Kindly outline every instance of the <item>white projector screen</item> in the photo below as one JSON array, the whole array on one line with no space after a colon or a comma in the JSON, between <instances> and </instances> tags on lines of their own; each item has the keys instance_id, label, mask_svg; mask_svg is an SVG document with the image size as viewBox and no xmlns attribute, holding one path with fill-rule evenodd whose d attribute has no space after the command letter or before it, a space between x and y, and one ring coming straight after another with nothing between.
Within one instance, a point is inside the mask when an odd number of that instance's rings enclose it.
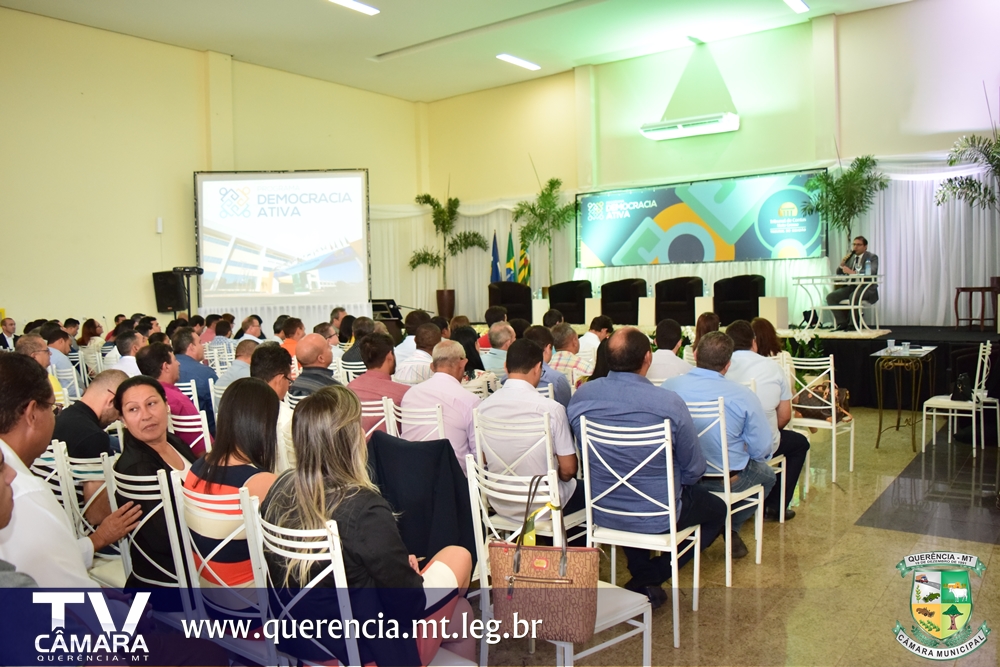
<instances>
[{"instance_id":1,"label":"white projector screen","mask_svg":"<svg viewBox=\"0 0 1000 667\"><path fill-rule=\"evenodd\" d=\"M275 309L308 320L318 319L306 313L321 313L333 305L346 306L351 313L361 314L370 308L367 178L366 169L293 172L200 172L195 174L196 220L198 264L205 270L200 282L200 306L205 312L266 313Z\"/></svg>"}]
</instances>

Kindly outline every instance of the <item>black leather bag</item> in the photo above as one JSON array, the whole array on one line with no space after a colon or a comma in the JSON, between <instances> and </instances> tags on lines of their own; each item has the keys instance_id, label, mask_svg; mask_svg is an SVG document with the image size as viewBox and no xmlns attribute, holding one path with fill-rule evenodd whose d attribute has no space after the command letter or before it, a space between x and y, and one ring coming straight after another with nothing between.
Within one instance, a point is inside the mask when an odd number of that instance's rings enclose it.
<instances>
[{"instance_id":1,"label":"black leather bag","mask_svg":"<svg viewBox=\"0 0 1000 667\"><path fill-rule=\"evenodd\" d=\"M951 396L951 400L960 401L972 401L973 395L971 379L968 373L961 373L957 378L954 384Z\"/></svg>"}]
</instances>

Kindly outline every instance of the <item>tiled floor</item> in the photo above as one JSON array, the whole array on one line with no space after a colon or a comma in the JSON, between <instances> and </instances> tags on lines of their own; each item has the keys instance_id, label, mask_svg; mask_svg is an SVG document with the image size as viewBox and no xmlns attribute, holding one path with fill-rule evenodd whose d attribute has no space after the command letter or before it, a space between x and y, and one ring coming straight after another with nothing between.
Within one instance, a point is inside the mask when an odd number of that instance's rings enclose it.
<instances>
[{"instance_id":1,"label":"tiled floor","mask_svg":"<svg viewBox=\"0 0 1000 667\"><path fill-rule=\"evenodd\" d=\"M984 620L997 630L982 649L954 663L965 667L998 665L1000 637L1000 572L990 571L1000 568L1000 512L995 505L997 480L1000 472L996 448L980 453L973 465L970 446L940 444L923 455L911 451L909 430L885 432L879 450L873 448L878 414L874 410L856 409L856 470L849 474L847 443L838 440L838 482L830 483L830 438L822 433L812 436L811 491L796 507L797 518L785 524L765 523L762 565L753 563L753 522L747 522L742 534L752 554L734 564L734 587L726 590L724 554L721 540L703 553L699 612L691 612L691 565L681 571L681 648L673 649L670 601L653 613L653 665L847 665L929 665L934 663L914 656L897 644L892 631L897 620L907 628L913 625L909 609L910 577L902 578L894 566L909 553L945 549L975 554L988 566L982 580L973 575L973 623L977 626ZM490 650L491 665L553 665L554 651L546 642L538 642L535 654L528 654L526 641L508 640ZM580 664L641 665L641 643L634 639L584 660ZM618 582L629 579L620 555ZM601 577L607 581L607 560Z\"/></svg>"}]
</instances>

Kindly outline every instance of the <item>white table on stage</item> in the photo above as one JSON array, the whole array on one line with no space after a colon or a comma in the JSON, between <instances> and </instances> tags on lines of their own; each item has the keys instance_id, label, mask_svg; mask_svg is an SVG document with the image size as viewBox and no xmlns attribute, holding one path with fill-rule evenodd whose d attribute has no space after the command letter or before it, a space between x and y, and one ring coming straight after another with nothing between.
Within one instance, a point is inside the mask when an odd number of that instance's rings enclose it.
<instances>
[{"instance_id":1,"label":"white table on stage","mask_svg":"<svg viewBox=\"0 0 1000 667\"><path fill-rule=\"evenodd\" d=\"M819 315L818 320L822 320L822 313L840 310L850 312L855 329L871 329L864 317L863 309L867 304L864 299L866 293L872 288L881 284L882 275L853 274L849 275L802 276L793 278L793 285L803 289L809 297L812 307ZM826 296L834 290L846 286L853 286L853 292L846 304L827 305ZM815 327L819 326L822 321L815 321ZM807 327L813 326L813 322L809 321Z\"/></svg>"}]
</instances>

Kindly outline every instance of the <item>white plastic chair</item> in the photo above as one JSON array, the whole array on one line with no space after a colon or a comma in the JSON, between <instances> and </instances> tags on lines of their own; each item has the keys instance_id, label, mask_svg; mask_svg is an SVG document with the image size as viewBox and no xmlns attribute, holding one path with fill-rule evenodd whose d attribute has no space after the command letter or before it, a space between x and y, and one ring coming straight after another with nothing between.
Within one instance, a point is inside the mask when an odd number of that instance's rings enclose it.
<instances>
[{"instance_id":1,"label":"white plastic chair","mask_svg":"<svg viewBox=\"0 0 1000 667\"><path fill-rule=\"evenodd\" d=\"M541 416L516 420L496 421L483 416L476 407L473 412L476 458L482 470L480 484L483 494L483 505L492 507L497 513L484 520L495 534L499 531L511 535L522 526L523 511L528 495L528 489L532 475L552 473L558 481L558 465L553 452L550 417L547 412ZM541 449L547 465L545 473L540 470L524 471L520 465L537 454ZM586 512L582 510L562 517L562 522L566 531L586 523ZM536 533L553 537L552 521L536 521ZM558 485L550 491L555 506L562 507L570 498L560 498ZM506 455L500 451L518 445L520 450L518 456ZM519 508L514 516L504 515L501 510L509 510L511 506ZM490 502L491 494L501 502L499 508ZM539 499L539 506L545 504Z\"/></svg>"},{"instance_id":2,"label":"white plastic chair","mask_svg":"<svg viewBox=\"0 0 1000 667\"><path fill-rule=\"evenodd\" d=\"M59 381L63 388L64 398L68 402L64 405L68 406L79 399L82 395L76 371L72 369L63 369L52 367L55 376Z\"/></svg>"},{"instance_id":3,"label":"white plastic chair","mask_svg":"<svg viewBox=\"0 0 1000 667\"><path fill-rule=\"evenodd\" d=\"M78 382L80 386L85 387L89 385L89 377L81 357L80 350L68 352L67 356L74 368L78 378Z\"/></svg>"},{"instance_id":4,"label":"white plastic chair","mask_svg":"<svg viewBox=\"0 0 1000 667\"><path fill-rule=\"evenodd\" d=\"M185 615L191 619L191 606L189 597L183 592L187 580L183 574L183 557L178 548L179 543L174 518L174 513L166 470L159 470L155 476L141 476L125 475L114 470L112 459L103 453L101 458L111 511L117 511L119 498L139 504L147 503L136 527L119 541L119 547L126 581L132 575L141 582L150 586L179 589ZM158 515L165 521L170 544L174 571L168 571L147 554L135 541L135 536ZM135 573L133 561L137 557L142 558L159 572L159 579L151 579Z\"/></svg>"},{"instance_id":5,"label":"white plastic chair","mask_svg":"<svg viewBox=\"0 0 1000 667\"><path fill-rule=\"evenodd\" d=\"M182 416L169 414L168 428L169 432L177 434L198 434L198 437L193 440L189 445L192 449L200 443L204 445L205 453L211 452L212 444L206 414L204 410L200 410L197 415L192 415Z\"/></svg>"},{"instance_id":6,"label":"white plastic chair","mask_svg":"<svg viewBox=\"0 0 1000 667\"><path fill-rule=\"evenodd\" d=\"M104 370L113 367L121 359L121 355L117 348L118 347L112 347L103 357L102 363Z\"/></svg>"},{"instance_id":7,"label":"white plastic chair","mask_svg":"<svg viewBox=\"0 0 1000 667\"><path fill-rule=\"evenodd\" d=\"M55 451L56 447L61 444L64 448L66 443L53 439L42 454L32 462L29 468L33 475L39 478L44 482L63 508L72 524L75 519L64 497L70 493L71 489L60 474Z\"/></svg>"},{"instance_id":8,"label":"white plastic chair","mask_svg":"<svg viewBox=\"0 0 1000 667\"><path fill-rule=\"evenodd\" d=\"M104 370L103 358L100 352L91 347L85 347L80 348L80 357L85 373L89 376L98 374Z\"/></svg>"},{"instance_id":9,"label":"white plastic chair","mask_svg":"<svg viewBox=\"0 0 1000 667\"><path fill-rule=\"evenodd\" d=\"M201 410L202 409L199 403L196 382L194 379L187 382L179 382L175 384L175 387L191 400L197 410Z\"/></svg>"},{"instance_id":10,"label":"white plastic chair","mask_svg":"<svg viewBox=\"0 0 1000 667\"><path fill-rule=\"evenodd\" d=\"M556 646L556 665L573 665L576 660L581 659L640 634L643 638L643 665L651 665L651 606L647 597L598 580L595 635L623 623L632 627L627 631L577 653L571 642L549 641ZM500 535L490 523L490 516L483 500L484 490L481 486L484 482L489 485L484 492L490 496L504 495L525 500L518 487L511 488L507 486L514 480L523 479L491 474L483 470L472 455L467 454L466 464L473 515L482 519L473 521L477 549L480 590L481 617L484 622L492 621L493 609L491 598L495 591L490 588L488 539L500 539ZM551 502L551 490L559 487L553 470L538 488L535 498L541 502ZM561 546L564 534L559 526L562 519L560 511L553 511L551 520L554 531L553 539L555 546ZM480 641L480 665L488 665L488 643ZM484 522L491 532L484 536ZM495 589L502 594L502 584ZM641 614L642 620L636 620Z\"/></svg>"},{"instance_id":11,"label":"white plastic chair","mask_svg":"<svg viewBox=\"0 0 1000 667\"><path fill-rule=\"evenodd\" d=\"M347 384L347 380L343 368L341 358L335 356L332 360L328 368L332 372L335 379L342 384Z\"/></svg>"},{"instance_id":12,"label":"white plastic chair","mask_svg":"<svg viewBox=\"0 0 1000 667\"><path fill-rule=\"evenodd\" d=\"M367 368L363 362L340 361L342 367L346 382L350 382L360 375L364 374L367 370Z\"/></svg>"},{"instance_id":13,"label":"white plastic chair","mask_svg":"<svg viewBox=\"0 0 1000 667\"><path fill-rule=\"evenodd\" d=\"M780 491L782 500L786 497L786 483L787 465L785 455L778 455L771 458L767 463L772 467L777 469L776 473L779 477L780 482ZM752 378L747 382L742 382L738 383L748 387L756 395L756 381ZM779 511L779 523L784 523L786 507L784 502L782 502Z\"/></svg>"},{"instance_id":14,"label":"white plastic chair","mask_svg":"<svg viewBox=\"0 0 1000 667\"><path fill-rule=\"evenodd\" d=\"M680 647L679 558L693 548L693 574L692 611L698 611L700 579L701 524L677 530L676 487L673 465L672 440L669 420L645 427L618 427L596 423L583 416L580 421L581 445L583 456L588 546L603 544L610 545L612 553L611 576L614 585L616 576L616 546L630 547L670 553L674 648ZM670 531L660 534L648 534L610 528L599 525L594 516L596 510L607 515L667 519ZM648 466L658 476L663 475L662 494L650 495L636 486L633 479ZM643 510L627 511L613 508L607 504L613 494L618 505L627 497ZM619 469L615 461L624 458L629 448L638 451L627 458L640 462L629 470ZM602 490L594 489L595 470L598 477L617 480Z\"/></svg>"},{"instance_id":15,"label":"white plastic chair","mask_svg":"<svg viewBox=\"0 0 1000 667\"><path fill-rule=\"evenodd\" d=\"M432 408L404 408L391 403L393 415L396 423L400 425L400 434L406 432L409 427L417 428L417 435L410 433L404 437L412 441L425 441L443 439L447 438L444 426L442 406L438 403Z\"/></svg>"},{"instance_id":16,"label":"white plastic chair","mask_svg":"<svg viewBox=\"0 0 1000 667\"><path fill-rule=\"evenodd\" d=\"M552 384L545 384L547 385L537 387L538 393L551 400L554 399L553 387Z\"/></svg>"},{"instance_id":17,"label":"white plastic chair","mask_svg":"<svg viewBox=\"0 0 1000 667\"><path fill-rule=\"evenodd\" d=\"M384 425L387 433L398 438L399 426L395 419L388 419L389 416L394 414L394 404L391 398L384 396L382 400L376 401L361 401L361 416L363 420L367 418L379 418L367 431L365 435L366 439L370 439L372 435L379 427Z\"/></svg>"},{"instance_id":18,"label":"white plastic chair","mask_svg":"<svg viewBox=\"0 0 1000 667\"><path fill-rule=\"evenodd\" d=\"M290 392L285 394L285 401L289 408L294 411L294 410L297 405L305 396L293 396Z\"/></svg>"},{"instance_id":19,"label":"white plastic chair","mask_svg":"<svg viewBox=\"0 0 1000 667\"><path fill-rule=\"evenodd\" d=\"M991 341L979 344L976 375L974 382L971 401L952 400L950 395L933 396L923 403L922 434L922 452L926 451L926 422L929 414L932 420L932 446L936 446L937 427L935 422L939 414L948 418L948 444L951 444L956 419L964 414L968 414L972 422L972 455L976 457L977 430L978 432L981 447L985 449L985 409L991 409L996 412L997 430L1000 434L1000 406L997 399L988 396L986 385L990 373L992 345ZM980 424L977 429L977 417Z\"/></svg>"},{"instance_id":20,"label":"white plastic chair","mask_svg":"<svg viewBox=\"0 0 1000 667\"><path fill-rule=\"evenodd\" d=\"M831 353L828 357L814 358L805 358L791 357L793 372L792 377L794 384L791 389L793 394L792 407L793 414L789 426L809 434L808 429L822 429L831 431L832 462L831 469L831 481L836 484L837 476L837 442L840 435L849 434L850 440L849 472L853 472L855 431L853 419L837 423L837 408L834 357ZM799 417L795 416L795 412L798 407L806 407L813 410L821 410L830 414L830 420ZM794 401L803 391L819 400L821 405L801 406ZM830 391L828 396L824 399L818 385L829 382ZM800 370L806 379L799 379ZM806 469L808 475L808 457Z\"/></svg>"},{"instance_id":21,"label":"white plastic chair","mask_svg":"<svg viewBox=\"0 0 1000 667\"><path fill-rule=\"evenodd\" d=\"M250 492L244 487L236 494L202 494L184 487L184 473L171 470L170 477L180 541L175 547L185 558L185 585L190 588L198 618L211 618L213 611L238 619L250 619L251 623L258 620L261 625L267 621L268 604L266 588L255 588L253 578L243 586L235 587L226 584L221 576L213 570L211 561L224 549L236 541L248 539L243 512L242 496ZM261 665L280 665L274 641L266 637L264 642L228 637L214 637L212 641L237 654ZM205 554L199 547L194 533L217 540L217 544Z\"/></svg>"},{"instance_id":22,"label":"white plastic chair","mask_svg":"<svg viewBox=\"0 0 1000 667\"><path fill-rule=\"evenodd\" d=\"M726 587L732 587L732 552L731 548L732 514L756 506L755 518L756 564L761 564L762 552L764 494L763 485L758 484L737 493L731 490L729 455L724 399L721 397L714 401L686 403L698 433L699 440L714 428L718 428L722 462L721 468L708 460L708 470L703 477L718 477L722 479L724 487L723 492L712 492L726 502L728 507L725 528L726 570Z\"/></svg>"},{"instance_id":23,"label":"white plastic chair","mask_svg":"<svg viewBox=\"0 0 1000 667\"><path fill-rule=\"evenodd\" d=\"M218 407L221 401L221 399L228 385L220 387L216 385L215 379L209 378L208 383L209 391L212 401L213 412L218 418Z\"/></svg>"}]
</instances>

